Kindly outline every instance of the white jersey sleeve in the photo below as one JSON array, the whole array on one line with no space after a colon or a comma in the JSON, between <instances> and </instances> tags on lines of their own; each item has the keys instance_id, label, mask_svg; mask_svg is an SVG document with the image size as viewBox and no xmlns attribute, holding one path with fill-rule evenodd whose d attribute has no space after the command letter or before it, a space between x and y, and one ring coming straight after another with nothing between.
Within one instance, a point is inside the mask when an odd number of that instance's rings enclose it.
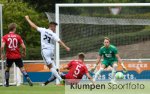
<instances>
[{"instance_id":1,"label":"white jersey sleeve","mask_svg":"<svg viewBox=\"0 0 150 94\"><path fill-rule=\"evenodd\" d=\"M37 31L41 33L41 32L45 31L45 28L39 27L37 27Z\"/></svg>"},{"instance_id":2,"label":"white jersey sleeve","mask_svg":"<svg viewBox=\"0 0 150 94\"><path fill-rule=\"evenodd\" d=\"M60 41L60 39L54 32L53 34L53 38L56 42Z\"/></svg>"}]
</instances>

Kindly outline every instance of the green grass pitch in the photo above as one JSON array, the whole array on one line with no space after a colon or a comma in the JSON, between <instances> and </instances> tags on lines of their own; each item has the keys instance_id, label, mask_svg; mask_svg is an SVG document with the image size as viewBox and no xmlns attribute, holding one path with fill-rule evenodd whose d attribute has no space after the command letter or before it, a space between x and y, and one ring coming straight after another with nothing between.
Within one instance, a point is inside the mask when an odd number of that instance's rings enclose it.
<instances>
[{"instance_id":1,"label":"green grass pitch","mask_svg":"<svg viewBox=\"0 0 150 94\"><path fill-rule=\"evenodd\" d=\"M0 94L66 94L64 93L65 89L64 86L57 86L53 84L48 85L43 87L40 85L36 84L32 87L31 87L27 85L16 86L4 87L0 86Z\"/></svg>"},{"instance_id":2,"label":"green grass pitch","mask_svg":"<svg viewBox=\"0 0 150 94\"><path fill-rule=\"evenodd\" d=\"M135 81L131 83L136 83L134 84L138 83L143 84L145 85L145 89L141 90L107 90L107 89L105 90L101 89L97 90L97 89L92 91L88 90L79 90L81 89L75 90L67 90L69 91L65 92L65 86L58 86L54 85L54 83L48 85L43 87L39 84L35 84L33 85L35 86L31 87L27 85L16 86L4 87L0 86L0 94L150 94L150 81L143 81L145 82L141 81L143 82L139 81ZM109 82L105 82L104 83L103 81L98 83L102 84L106 84ZM126 84L126 81L125 82Z\"/></svg>"}]
</instances>

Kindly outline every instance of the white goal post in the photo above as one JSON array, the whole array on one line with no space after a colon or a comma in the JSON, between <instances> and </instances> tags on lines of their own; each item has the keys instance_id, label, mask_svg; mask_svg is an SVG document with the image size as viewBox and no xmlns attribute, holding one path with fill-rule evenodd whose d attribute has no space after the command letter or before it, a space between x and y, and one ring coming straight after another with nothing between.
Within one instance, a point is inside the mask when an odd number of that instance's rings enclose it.
<instances>
[{"instance_id":1,"label":"white goal post","mask_svg":"<svg viewBox=\"0 0 150 94\"><path fill-rule=\"evenodd\" d=\"M136 7L141 6L146 6L144 7L149 6L150 6L150 3L91 3L93 4L88 3L84 3L72 4L74 3L68 4L65 3L61 4L56 4L55 7L55 20L58 24L57 28L56 29L56 33L59 37L60 29L60 22L61 24L60 19L60 15L61 17L60 12L60 8L65 7L132 7L132 6ZM60 63L60 48L57 42L56 44L56 63L57 69L59 67ZM59 83L58 80L57 83Z\"/></svg>"},{"instance_id":2,"label":"white goal post","mask_svg":"<svg viewBox=\"0 0 150 94\"><path fill-rule=\"evenodd\" d=\"M2 18L2 6L4 5L0 4L0 31L1 35L0 33L1 39L3 35L3 28L2 23L3 25ZM1 63L1 75L2 79L1 77L2 81L2 82L0 82L1 83L2 83L3 87L4 85L4 64L2 60ZM1 44L2 46L2 41Z\"/></svg>"}]
</instances>

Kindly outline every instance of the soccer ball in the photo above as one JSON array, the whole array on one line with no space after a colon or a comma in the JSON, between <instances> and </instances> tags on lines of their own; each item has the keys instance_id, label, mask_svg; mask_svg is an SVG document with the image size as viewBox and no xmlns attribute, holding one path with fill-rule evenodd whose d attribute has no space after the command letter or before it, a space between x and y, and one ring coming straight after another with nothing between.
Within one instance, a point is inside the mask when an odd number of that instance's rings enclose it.
<instances>
[{"instance_id":1,"label":"soccer ball","mask_svg":"<svg viewBox=\"0 0 150 94\"><path fill-rule=\"evenodd\" d=\"M121 72L117 72L115 76L117 80L118 79L123 79L124 77L123 73Z\"/></svg>"}]
</instances>

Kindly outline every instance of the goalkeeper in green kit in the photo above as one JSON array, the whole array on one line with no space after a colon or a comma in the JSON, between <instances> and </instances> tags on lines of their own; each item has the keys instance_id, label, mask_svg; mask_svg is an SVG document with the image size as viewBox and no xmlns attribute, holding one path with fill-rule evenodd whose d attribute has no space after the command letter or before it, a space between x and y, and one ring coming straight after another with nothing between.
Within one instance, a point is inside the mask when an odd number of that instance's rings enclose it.
<instances>
[{"instance_id":1,"label":"goalkeeper in green kit","mask_svg":"<svg viewBox=\"0 0 150 94\"><path fill-rule=\"evenodd\" d=\"M95 81L98 75L101 74L102 71L105 71L103 70L109 66L113 67L112 68L112 76L111 83L116 84L115 79L115 75L117 68L118 64L116 63L121 63L121 65L123 69L125 72L127 71L126 68L123 63L118 53L118 51L116 47L110 44L110 39L106 37L104 39L104 46L101 47L99 51L99 55L97 59L95 68L93 69L94 71L99 63L100 63L102 57L103 59L102 63L101 61L101 66L99 70L95 73L95 76L93 80Z\"/></svg>"}]
</instances>

